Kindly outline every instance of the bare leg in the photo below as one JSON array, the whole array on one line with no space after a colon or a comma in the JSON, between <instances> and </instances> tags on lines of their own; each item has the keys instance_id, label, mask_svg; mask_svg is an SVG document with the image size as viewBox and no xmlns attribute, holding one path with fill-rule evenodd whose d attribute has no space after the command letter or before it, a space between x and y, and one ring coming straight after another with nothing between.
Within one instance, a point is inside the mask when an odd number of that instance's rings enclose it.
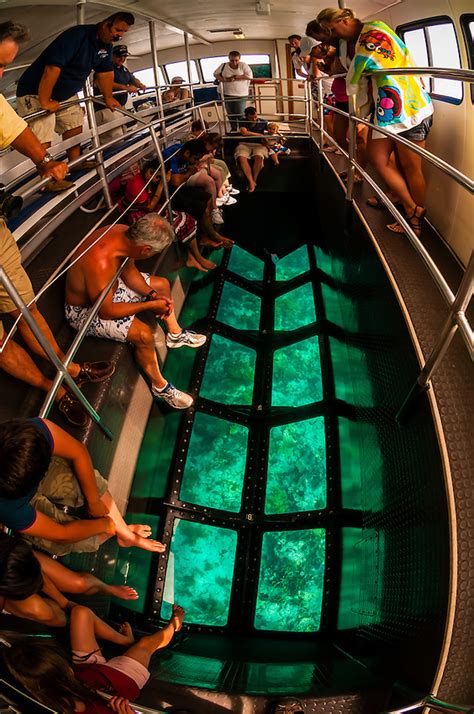
<instances>
[{"instance_id":1,"label":"bare leg","mask_svg":"<svg viewBox=\"0 0 474 714\"><path fill-rule=\"evenodd\" d=\"M67 154L69 162L79 158L81 150L80 143L78 145L71 147L67 150ZM78 135L82 133L83 126L66 131L62 137L64 141L68 139Z\"/></svg>"},{"instance_id":2,"label":"bare leg","mask_svg":"<svg viewBox=\"0 0 474 714\"><path fill-rule=\"evenodd\" d=\"M334 138L338 144L340 146L344 149L347 149L347 141L346 137L348 122L347 118L339 114L335 113L334 118Z\"/></svg>"},{"instance_id":3,"label":"bare leg","mask_svg":"<svg viewBox=\"0 0 474 714\"><path fill-rule=\"evenodd\" d=\"M70 618L70 635L71 649L84 652L92 652L100 649L97 642L97 638L103 639L119 645L125 646L130 645L133 641L133 635L130 626L123 628L123 632L117 632L98 617L88 608L82 606L75 606L71 611Z\"/></svg>"},{"instance_id":4,"label":"bare leg","mask_svg":"<svg viewBox=\"0 0 474 714\"><path fill-rule=\"evenodd\" d=\"M211 195L212 199L212 208L216 208L217 188L216 183L212 177L208 175L206 171L203 169L189 178L186 183L190 186L196 186L204 189Z\"/></svg>"},{"instance_id":5,"label":"bare leg","mask_svg":"<svg viewBox=\"0 0 474 714\"><path fill-rule=\"evenodd\" d=\"M148 668L151 657L157 650L166 647L171 641L175 633L181 629L184 618L184 611L180 606L173 605L173 613L169 623L166 627L153 634L142 638L125 652L127 656L139 662Z\"/></svg>"},{"instance_id":6,"label":"bare leg","mask_svg":"<svg viewBox=\"0 0 474 714\"><path fill-rule=\"evenodd\" d=\"M29 308L32 315L38 324L39 328L57 356L63 362L66 356L59 347L45 319L39 311L34 302ZM36 354L43 358L48 359L25 321L21 319L18 325L19 330L28 347ZM78 376L80 369L79 364L75 363L71 363L68 371L74 377ZM19 316L20 312L16 310L9 313L15 319Z\"/></svg>"},{"instance_id":7,"label":"bare leg","mask_svg":"<svg viewBox=\"0 0 474 714\"><path fill-rule=\"evenodd\" d=\"M248 191L253 192L256 186L255 182L250 165L249 160L243 156L239 156L238 161L247 180L248 184Z\"/></svg>"},{"instance_id":8,"label":"bare leg","mask_svg":"<svg viewBox=\"0 0 474 714\"><path fill-rule=\"evenodd\" d=\"M156 276L150 276L150 285L159 295L163 295L171 300L171 291L169 282L167 279ZM166 325L169 331L175 334L180 333L182 330L177 320L174 310L166 317L162 318Z\"/></svg>"},{"instance_id":9,"label":"bare leg","mask_svg":"<svg viewBox=\"0 0 474 714\"><path fill-rule=\"evenodd\" d=\"M193 267L203 272L207 272L207 271L216 267L216 264L208 260L200 253L197 241L194 237L192 240L186 243L186 247L188 251L188 254L186 264L189 267Z\"/></svg>"},{"instance_id":10,"label":"bare leg","mask_svg":"<svg viewBox=\"0 0 474 714\"><path fill-rule=\"evenodd\" d=\"M22 347L12 340L9 340L0 354L0 368L12 376L34 387L47 391L51 388L52 382L43 375L26 351ZM65 393L64 387L61 387L58 391L55 401L59 401Z\"/></svg>"},{"instance_id":11,"label":"bare leg","mask_svg":"<svg viewBox=\"0 0 474 714\"><path fill-rule=\"evenodd\" d=\"M97 578L90 573L84 572L74 572L57 561L42 553L34 551L34 554L41 566L42 572L48 576L60 592L64 592L72 594L78 594L93 595L98 593L102 593L117 597L124 600L134 600L138 598L138 594L133 588L126 586L108 585Z\"/></svg>"},{"instance_id":12,"label":"bare leg","mask_svg":"<svg viewBox=\"0 0 474 714\"><path fill-rule=\"evenodd\" d=\"M210 245L215 247L219 247L222 245L225 247L231 247L234 242L230 239L219 234L214 228L209 210L206 211L198 222L200 228L205 235L203 242L204 245Z\"/></svg>"},{"instance_id":13,"label":"bare leg","mask_svg":"<svg viewBox=\"0 0 474 714\"><path fill-rule=\"evenodd\" d=\"M426 198L426 183L422 168L422 157L401 144L396 147L396 151L412 197L415 203L419 206L424 206ZM415 144L424 149L426 141L416 141Z\"/></svg>"},{"instance_id":14,"label":"bare leg","mask_svg":"<svg viewBox=\"0 0 474 714\"><path fill-rule=\"evenodd\" d=\"M115 525L117 542L122 547L129 547L133 546L155 552L164 552L165 546L159 542L148 537L151 533L151 526L139 525L130 526L126 524L119 511L110 493L107 490L101 499L108 509L108 515L113 521Z\"/></svg>"},{"instance_id":15,"label":"bare leg","mask_svg":"<svg viewBox=\"0 0 474 714\"><path fill-rule=\"evenodd\" d=\"M271 154L271 159L272 161L275 166L279 166L280 164L279 159L277 154Z\"/></svg>"},{"instance_id":16,"label":"bare leg","mask_svg":"<svg viewBox=\"0 0 474 714\"><path fill-rule=\"evenodd\" d=\"M409 191L408 187L404 178L394 163L390 159L393 148L393 143L391 139L375 139L369 138L368 149L368 159L385 181L389 189L395 193L400 199L407 214L410 215L414 210L416 205Z\"/></svg>"},{"instance_id":17,"label":"bare leg","mask_svg":"<svg viewBox=\"0 0 474 714\"><path fill-rule=\"evenodd\" d=\"M159 366L155 349L154 337L152 331L147 325L136 317L133 321L128 333L127 340L131 342L135 349L135 353L137 361L150 379L153 385L162 390L166 386L167 381L162 375Z\"/></svg>"},{"instance_id":18,"label":"bare leg","mask_svg":"<svg viewBox=\"0 0 474 714\"><path fill-rule=\"evenodd\" d=\"M258 155L254 157L253 162L253 168L252 172L254 181L256 186L258 176L263 168L264 162L264 157Z\"/></svg>"}]
</instances>

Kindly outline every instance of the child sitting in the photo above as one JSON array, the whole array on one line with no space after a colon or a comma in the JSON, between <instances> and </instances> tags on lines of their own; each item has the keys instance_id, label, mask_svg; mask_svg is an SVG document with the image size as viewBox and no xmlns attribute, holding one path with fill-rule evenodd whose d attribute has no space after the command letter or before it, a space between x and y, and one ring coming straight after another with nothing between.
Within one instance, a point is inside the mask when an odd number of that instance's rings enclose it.
<instances>
[{"instance_id":1,"label":"child sitting","mask_svg":"<svg viewBox=\"0 0 474 714\"><path fill-rule=\"evenodd\" d=\"M279 154L289 155L292 151L287 147L285 145L286 140L280 133L280 128L278 124L273 122L269 122L267 128L268 133L274 135L270 138L263 140L264 145L268 148L270 156L274 165L279 166Z\"/></svg>"},{"instance_id":2,"label":"child sitting","mask_svg":"<svg viewBox=\"0 0 474 714\"><path fill-rule=\"evenodd\" d=\"M70 632L72 655L72 661L61 649L56 642L47 642L40 640L21 641L12 645L4 654L9 671L26 690L41 703L63 713L110 714L111 710L119 714L134 714L127 701L136 699L149 678L148 667L152 654L170 643L175 633L181 629L185 613L181 607L173 605L171 618L165 628L152 635L143 637L136 643L130 626L125 622L118 633L101 620L88 607L76 606L71 610ZM99 648L97 637L127 647L125 654L106 661Z\"/></svg>"}]
</instances>

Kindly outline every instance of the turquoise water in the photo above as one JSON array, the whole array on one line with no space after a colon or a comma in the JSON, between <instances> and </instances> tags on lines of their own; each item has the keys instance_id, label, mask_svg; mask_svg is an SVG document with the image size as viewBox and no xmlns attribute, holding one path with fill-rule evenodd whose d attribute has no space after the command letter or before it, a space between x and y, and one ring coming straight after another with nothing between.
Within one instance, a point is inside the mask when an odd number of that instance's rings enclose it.
<instances>
[{"instance_id":1,"label":"turquoise water","mask_svg":"<svg viewBox=\"0 0 474 714\"><path fill-rule=\"evenodd\" d=\"M258 330L260 318L260 299L253 294L231 283L226 283L224 286L217 314L217 319L222 322L236 329L245 330Z\"/></svg>"},{"instance_id":2,"label":"turquoise water","mask_svg":"<svg viewBox=\"0 0 474 714\"><path fill-rule=\"evenodd\" d=\"M319 630L325 562L325 531L321 529L271 532L263 533L262 556L254 625L258 629L267 630L301 632L313 632Z\"/></svg>"},{"instance_id":3,"label":"turquoise water","mask_svg":"<svg viewBox=\"0 0 474 714\"><path fill-rule=\"evenodd\" d=\"M273 366L272 406L296 407L308 404L322 399L322 383L320 359L318 337L313 337L275 351Z\"/></svg>"},{"instance_id":4,"label":"turquoise water","mask_svg":"<svg viewBox=\"0 0 474 714\"><path fill-rule=\"evenodd\" d=\"M209 507L236 512L240 510L242 490L246 460L248 428L206 414L198 413L194 422L180 495L180 500ZM218 479L215 474L221 474Z\"/></svg>"},{"instance_id":5,"label":"turquoise water","mask_svg":"<svg viewBox=\"0 0 474 714\"><path fill-rule=\"evenodd\" d=\"M307 249L306 245L301 247L279 260L276 265L276 280L280 281L289 280L300 275L310 269Z\"/></svg>"},{"instance_id":6,"label":"turquoise water","mask_svg":"<svg viewBox=\"0 0 474 714\"><path fill-rule=\"evenodd\" d=\"M171 613L171 603L179 603L186 611L186 622L194 624L205 624L215 626L224 626L227 622L233 575L237 536L235 531L179 519L175 519L173 534L165 581L163 602L160 615L167 619Z\"/></svg>"},{"instance_id":7,"label":"turquoise water","mask_svg":"<svg viewBox=\"0 0 474 714\"><path fill-rule=\"evenodd\" d=\"M312 419L271 428L265 507L265 512L269 514L292 513L325 508L326 502L326 448L323 416Z\"/></svg>"},{"instance_id":8,"label":"turquoise water","mask_svg":"<svg viewBox=\"0 0 474 714\"><path fill-rule=\"evenodd\" d=\"M254 350L237 344L218 335L213 335L200 392L200 396L226 404L240 404L249 405L252 401L256 354Z\"/></svg>"},{"instance_id":9,"label":"turquoise water","mask_svg":"<svg viewBox=\"0 0 474 714\"><path fill-rule=\"evenodd\" d=\"M316 313L313 295L313 291L311 283L307 283L277 298L275 304L275 313L274 330L294 330L312 323L316 320Z\"/></svg>"},{"instance_id":10,"label":"turquoise water","mask_svg":"<svg viewBox=\"0 0 474 714\"><path fill-rule=\"evenodd\" d=\"M232 250L228 265L228 269L249 280L261 281L263 278L264 265L262 260L244 250L238 246L234 246Z\"/></svg>"}]
</instances>

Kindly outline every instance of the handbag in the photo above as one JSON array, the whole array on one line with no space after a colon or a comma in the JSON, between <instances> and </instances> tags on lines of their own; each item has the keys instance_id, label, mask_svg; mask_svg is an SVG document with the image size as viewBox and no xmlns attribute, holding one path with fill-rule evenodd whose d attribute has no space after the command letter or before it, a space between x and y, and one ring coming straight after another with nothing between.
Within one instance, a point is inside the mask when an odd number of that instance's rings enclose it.
<instances>
[{"instance_id":1,"label":"handbag","mask_svg":"<svg viewBox=\"0 0 474 714\"><path fill-rule=\"evenodd\" d=\"M220 68L219 70L219 74L222 74L222 72L226 64L227 63L223 63ZM214 85L219 86L220 82L217 78L214 81Z\"/></svg>"}]
</instances>

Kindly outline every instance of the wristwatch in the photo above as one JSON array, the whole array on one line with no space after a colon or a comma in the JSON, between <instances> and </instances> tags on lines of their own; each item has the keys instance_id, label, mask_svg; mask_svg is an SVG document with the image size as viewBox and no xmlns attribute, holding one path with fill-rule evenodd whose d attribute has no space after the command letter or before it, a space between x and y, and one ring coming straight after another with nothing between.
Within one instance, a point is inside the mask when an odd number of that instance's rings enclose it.
<instances>
[{"instance_id":1,"label":"wristwatch","mask_svg":"<svg viewBox=\"0 0 474 714\"><path fill-rule=\"evenodd\" d=\"M48 153L50 152L46 152L44 156L40 161L35 164L37 168L42 167L40 166L46 165L46 167L49 163L54 161L54 158Z\"/></svg>"}]
</instances>

